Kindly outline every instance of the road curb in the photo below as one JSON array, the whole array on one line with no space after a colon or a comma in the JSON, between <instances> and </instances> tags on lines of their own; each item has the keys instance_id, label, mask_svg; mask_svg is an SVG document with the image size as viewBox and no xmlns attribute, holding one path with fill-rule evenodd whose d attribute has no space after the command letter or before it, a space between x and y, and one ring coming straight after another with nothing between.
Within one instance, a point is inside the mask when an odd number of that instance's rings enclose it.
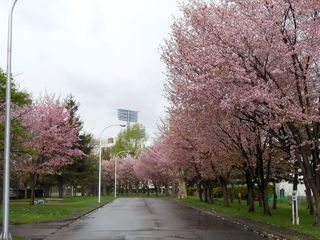
<instances>
[{"instance_id":1,"label":"road curb","mask_svg":"<svg viewBox=\"0 0 320 240\"><path fill-rule=\"evenodd\" d=\"M27 240L36 240L34 239L40 240L45 239L49 236L55 234L55 232L63 228L68 226L74 222L85 216L90 214L95 211L114 201L114 199L111 200L100 204L98 204L93 207L89 207L84 211L80 211L78 212L65 217L59 220L43 222L39 223L22 224L18 224L10 225L10 228L24 229L24 228L28 229L28 226L31 228L35 226L41 229L47 228L45 227L52 224L56 225L52 230L49 226L47 233L41 233L30 236L29 231L27 230L26 229L27 234L21 233L20 231L20 234L14 234L23 237ZM22 230L22 232L25 231L25 230Z\"/></svg>"},{"instance_id":2,"label":"road curb","mask_svg":"<svg viewBox=\"0 0 320 240\"><path fill-rule=\"evenodd\" d=\"M51 221L47 221L35 223L25 223L9 224L12 226L16 226L30 224L42 224L51 223L58 222L56 223L69 222L65 224L67 225L62 225L64 226L68 225L70 221L71 222L77 220L82 217L89 214L98 209L114 201L114 199L111 200L104 203L101 203L93 207L88 207L88 210L81 212L80 211L75 213L76 214L71 214L60 219L55 220ZM72 216L73 215L75 216Z\"/></svg>"},{"instance_id":3,"label":"road curb","mask_svg":"<svg viewBox=\"0 0 320 240\"><path fill-rule=\"evenodd\" d=\"M70 222L75 221L83 217L84 216L89 214L97 210L98 209L103 207L108 204L113 202L116 199L113 199L104 203L101 203L91 208L90 207L87 211L79 212L77 215L77 211L72 217L73 214L69 215L69 217L67 216L59 220L53 221L54 222L61 222L68 221Z\"/></svg>"},{"instance_id":4,"label":"road curb","mask_svg":"<svg viewBox=\"0 0 320 240\"><path fill-rule=\"evenodd\" d=\"M296 239L296 237L300 237L300 239L307 240L316 240L316 238L307 235L287 228L275 226L273 225L249 219L245 219L218 212L214 210L208 210L184 204L173 200L175 202L186 207L194 209L203 213L208 214L224 221L240 226L246 230L253 232L261 236L265 237L269 239L278 240L287 240ZM292 234L288 235L279 232L276 230L282 230L285 229L288 231L292 231ZM257 226L258 223L261 226ZM252 224L249 223L252 222Z\"/></svg>"},{"instance_id":5,"label":"road curb","mask_svg":"<svg viewBox=\"0 0 320 240\"><path fill-rule=\"evenodd\" d=\"M283 240L288 240L288 239L282 236L277 235L273 233L268 232L250 225L245 224L232 218L228 216L220 215L220 213L214 211L210 211L199 208L192 206L186 206L202 212L213 216L222 220L223 221L229 222L240 226L246 230L252 232L253 232L263 237L270 238L268 239Z\"/></svg>"}]
</instances>

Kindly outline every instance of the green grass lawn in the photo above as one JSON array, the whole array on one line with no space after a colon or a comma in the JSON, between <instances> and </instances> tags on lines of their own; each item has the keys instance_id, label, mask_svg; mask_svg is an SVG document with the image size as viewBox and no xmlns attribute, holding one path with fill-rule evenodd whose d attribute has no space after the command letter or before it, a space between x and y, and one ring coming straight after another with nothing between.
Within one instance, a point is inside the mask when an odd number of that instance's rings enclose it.
<instances>
[{"instance_id":1,"label":"green grass lawn","mask_svg":"<svg viewBox=\"0 0 320 240\"><path fill-rule=\"evenodd\" d=\"M25 238L17 236L13 236L13 238L12 236L13 240L25 240Z\"/></svg>"},{"instance_id":2,"label":"green grass lawn","mask_svg":"<svg viewBox=\"0 0 320 240\"><path fill-rule=\"evenodd\" d=\"M47 222L59 220L63 219L77 212L85 212L99 205L97 202L97 197L67 197L62 200L57 200L49 201L45 204L37 205L30 206L28 200L12 200L10 206L10 224L34 223ZM108 202L114 198L111 196L101 196L101 202L103 203Z\"/></svg>"},{"instance_id":3,"label":"green grass lawn","mask_svg":"<svg viewBox=\"0 0 320 240\"><path fill-rule=\"evenodd\" d=\"M230 208L223 208L221 199L215 199L215 204L209 204L199 201L198 197L189 197L186 199L177 199L176 201L185 205L193 206L204 209L211 210L242 218L245 218L253 220L260 221L278 226L284 227L298 231L306 234L320 239L320 228L314 226L314 216L310 216L306 206L303 205L299 206L299 211L300 225L296 226L292 226L291 213L291 207L285 202L278 202L278 209L272 210L272 216L263 216L263 209L256 204L256 213L249 213L247 210L246 201L242 201L242 203L240 206L236 201L230 204ZM270 201L270 207L272 207L272 203Z\"/></svg>"}]
</instances>

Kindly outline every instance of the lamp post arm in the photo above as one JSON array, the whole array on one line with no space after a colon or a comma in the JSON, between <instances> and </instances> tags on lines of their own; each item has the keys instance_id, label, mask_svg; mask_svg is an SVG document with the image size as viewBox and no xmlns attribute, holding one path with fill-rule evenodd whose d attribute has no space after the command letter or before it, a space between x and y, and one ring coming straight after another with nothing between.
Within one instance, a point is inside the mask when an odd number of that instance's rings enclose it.
<instances>
[{"instance_id":1,"label":"lamp post arm","mask_svg":"<svg viewBox=\"0 0 320 240\"><path fill-rule=\"evenodd\" d=\"M101 133L100 134L100 143L101 145L101 140L104 132L105 130L111 127L118 126L122 127L121 126L123 125L115 124L114 125L110 125L102 129Z\"/></svg>"},{"instance_id":2,"label":"lamp post arm","mask_svg":"<svg viewBox=\"0 0 320 240\"><path fill-rule=\"evenodd\" d=\"M117 124L112 124L114 125L110 125L102 129L100 136L99 143L99 173L98 190L98 203L102 202L101 201L101 181L102 175L101 177L102 173L102 137L105 130L111 127L118 126L123 127L123 125Z\"/></svg>"}]
</instances>

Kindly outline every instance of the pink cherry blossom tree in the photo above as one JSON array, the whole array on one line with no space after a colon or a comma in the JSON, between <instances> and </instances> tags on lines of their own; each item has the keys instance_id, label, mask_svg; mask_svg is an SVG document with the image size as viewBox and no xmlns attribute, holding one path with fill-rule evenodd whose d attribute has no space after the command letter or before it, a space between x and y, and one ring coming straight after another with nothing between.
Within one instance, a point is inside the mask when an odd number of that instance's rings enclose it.
<instances>
[{"instance_id":1,"label":"pink cherry blossom tree","mask_svg":"<svg viewBox=\"0 0 320 240\"><path fill-rule=\"evenodd\" d=\"M145 183L148 189L150 181L154 186L156 195L157 195L161 186L168 187L170 179L168 174L170 173L169 169L164 166L165 162L163 158L163 152L161 152L158 145L156 145L151 148L146 150L140 155L136 165L134 169L136 175L141 181Z\"/></svg>"},{"instance_id":2,"label":"pink cherry blossom tree","mask_svg":"<svg viewBox=\"0 0 320 240\"><path fill-rule=\"evenodd\" d=\"M318 25L320 3L316 1L284 1L275 3L270 1L234 0L232 1L222 1L218 4L201 1L192 1L183 8L184 17L174 23L173 28L172 39L166 43L163 56L168 68L168 75L169 83L167 88L168 98L176 110L185 110L191 108L194 112L204 116L212 116L202 119L215 119L216 113L225 114L229 119L233 117L242 123L248 125L246 144L249 144L242 153L250 153L254 158L254 167L258 169L257 181L261 192L264 196L269 179L269 171L272 160L267 153L275 143L293 159L299 166L304 174L304 179L313 191L317 211L316 216L316 224L320 224L319 153L318 140L319 130L319 71L318 67L319 57L319 50L317 46L320 37ZM218 106L222 109L218 112L210 111ZM268 207L264 206L265 214L269 214ZM223 128L224 132L229 133L230 128ZM245 161L249 169L250 161Z\"/></svg>"},{"instance_id":3,"label":"pink cherry blossom tree","mask_svg":"<svg viewBox=\"0 0 320 240\"><path fill-rule=\"evenodd\" d=\"M117 173L118 177L119 185L127 195L132 193L134 188L135 188L136 192L137 192L139 185L139 181L135 173L134 169L137 162L138 161L129 155L124 158L118 158L117 161Z\"/></svg>"},{"instance_id":4,"label":"pink cherry blossom tree","mask_svg":"<svg viewBox=\"0 0 320 240\"><path fill-rule=\"evenodd\" d=\"M114 189L114 170L115 168L114 161L115 163L114 159L110 159L112 160L103 160L102 163L102 188L107 190L107 192L110 192L111 189Z\"/></svg>"},{"instance_id":5,"label":"pink cherry blossom tree","mask_svg":"<svg viewBox=\"0 0 320 240\"><path fill-rule=\"evenodd\" d=\"M60 166L61 167L72 163L72 156L80 156L84 154L81 151L75 147L77 139L77 131L76 126L71 125L69 121L69 113L61 102L57 99L55 97L46 95L31 105L28 113L23 116L23 124L28 130L29 136L25 141L25 145L34 150L33 153L28 156L22 164L21 170L30 174L32 190L32 194L30 204L34 204L34 196L35 187L40 176L42 175L59 173Z\"/></svg>"}]
</instances>

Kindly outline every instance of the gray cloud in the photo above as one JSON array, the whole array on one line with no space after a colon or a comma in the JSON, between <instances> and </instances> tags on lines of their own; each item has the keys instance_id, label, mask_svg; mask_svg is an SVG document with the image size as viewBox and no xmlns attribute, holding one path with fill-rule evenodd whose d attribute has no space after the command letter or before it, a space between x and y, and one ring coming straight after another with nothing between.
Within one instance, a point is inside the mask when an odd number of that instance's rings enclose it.
<instances>
[{"instance_id":1,"label":"gray cloud","mask_svg":"<svg viewBox=\"0 0 320 240\"><path fill-rule=\"evenodd\" d=\"M22 73L15 78L21 87L36 95L45 90L63 97L72 92L81 104L80 111L81 115L85 122L85 130L98 136L102 128L110 124L117 123L116 112L117 108L127 108L139 111L140 122L146 126L149 135L153 137L160 117L164 116L166 101L162 95L164 76L164 65L161 61L158 51L160 45L169 35L173 15L179 14L178 7L180 1L176 0L69 0L31 0L25 1L19 0L16 7L14 25L13 73ZM0 67L5 69L6 59L5 55L6 51L7 14L11 0L0 1ZM120 129L110 129L106 135L114 135Z\"/></svg>"}]
</instances>

